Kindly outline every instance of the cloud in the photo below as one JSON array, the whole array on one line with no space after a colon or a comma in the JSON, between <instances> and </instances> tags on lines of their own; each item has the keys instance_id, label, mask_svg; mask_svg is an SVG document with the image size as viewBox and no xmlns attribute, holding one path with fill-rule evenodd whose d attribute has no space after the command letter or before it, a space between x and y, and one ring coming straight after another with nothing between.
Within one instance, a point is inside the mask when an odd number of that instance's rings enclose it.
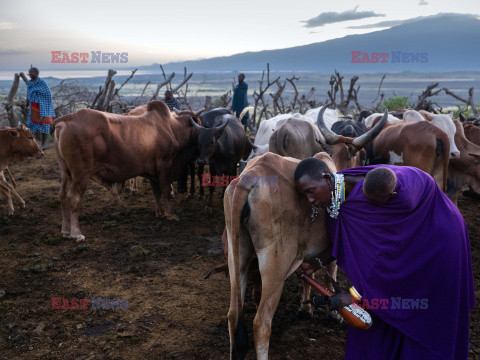
<instances>
[{"instance_id":1,"label":"cloud","mask_svg":"<svg viewBox=\"0 0 480 360\"><path fill-rule=\"evenodd\" d=\"M305 21L300 21L305 23L304 27L308 28L319 27L323 26L327 24L342 22L351 20L355 20L374 17L380 17L387 16L384 14L378 14L373 11L357 11L358 5L354 9L341 12L325 12L315 17Z\"/></svg>"},{"instance_id":2,"label":"cloud","mask_svg":"<svg viewBox=\"0 0 480 360\"><path fill-rule=\"evenodd\" d=\"M7 49L0 49L0 56L15 55L22 55L27 54L30 52L21 50Z\"/></svg>"},{"instance_id":3,"label":"cloud","mask_svg":"<svg viewBox=\"0 0 480 360\"><path fill-rule=\"evenodd\" d=\"M418 4L420 6L428 5L428 2L425 0L420 0Z\"/></svg>"},{"instance_id":4,"label":"cloud","mask_svg":"<svg viewBox=\"0 0 480 360\"><path fill-rule=\"evenodd\" d=\"M420 16L413 18L401 20L396 20L377 22L372 24L358 25L347 26L348 29L366 29L379 28L392 27L404 24L412 23L418 21L428 19L440 19L450 17L464 17L462 18L468 17L474 19L478 19L479 15L468 14L456 13L438 13L438 14L427 16Z\"/></svg>"},{"instance_id":5,"label":"cloud","mask_svg":"<svg viewBox=\"0 0 480 360\"><path fill-rule=\"evenodd\" d=\"M16 28L15 24L12 23L7 21L1 20L0 21L0 30L9 30L14 29Z\"/></svg>"}]
</instances>

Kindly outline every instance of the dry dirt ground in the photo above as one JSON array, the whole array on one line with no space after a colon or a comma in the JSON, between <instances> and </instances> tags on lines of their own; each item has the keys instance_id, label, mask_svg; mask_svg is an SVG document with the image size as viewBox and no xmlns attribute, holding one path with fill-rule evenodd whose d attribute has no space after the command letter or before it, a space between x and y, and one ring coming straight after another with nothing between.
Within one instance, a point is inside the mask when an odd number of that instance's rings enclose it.
<instances>
[{"instance_id":1,"label":"dry dirt ground","mask_svg":"<svg viewBox=\"0 0 480 360\"><path fill-rule=\"evenodd\" d=\"M79 244L60 237L61 221L59 197L59 173L52 147L42 159L29 159L10 168L18 184L18 191L27 203L26 209L18 209L13 217L7 217L5 202L0 202L0 289L6 293L0 298L0 359L228 359L229 343L226 317L229 303L229 281L222 273L206 281L202 277L214 266L223 262L223 253L220 239L224 225L223 208L219 192L215 198L213 214L209 215L204 209L204 202L197 199L188 200L185 194L176 195L172 206L181 219L178 223L159 220L154 217L154 199L148 184L140 182L138 195L125 195L120 203L114 203L110 193L92 183L84 197L80 221L87 241ZM343 359L346 327L323 313L316 313L312 319L302 320L296 315L301 293L300 281L292 276L287 282L273 322L270 353L272 359ZM478 219L480 202L463 197L458 204L470 229L477 302L480 301L480 225ZM104 310L81 309L61 310L52 309L51 297L90 299L94 297L128 299L128 309ZM478 305L471 314L470 359L480 359L480 313ZM251 326L255 312L253 300L246 303L246 315L250 338L250 351L247 358L254 359ZM340 281L345 284L345 277L340 273Z\"/></svg>"}]
</instances>

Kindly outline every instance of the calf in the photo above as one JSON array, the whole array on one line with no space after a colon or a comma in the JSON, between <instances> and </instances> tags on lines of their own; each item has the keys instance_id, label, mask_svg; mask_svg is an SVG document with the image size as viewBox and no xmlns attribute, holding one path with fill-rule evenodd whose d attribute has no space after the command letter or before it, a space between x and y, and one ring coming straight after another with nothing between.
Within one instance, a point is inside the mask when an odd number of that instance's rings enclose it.
<instances>
[{"instance_id":1,"label":"calf","mask_svg":"<svg viewBox=\"0 0 480 360\"><path fill-rule=\"evenodd\" d=\"M44 154L38 145L29 129L22 124L20 124L15 128L7 127L1 130L0 131L0 192L4 194L7 199L8 207L8 214L13 216L14 210L12 199L12 193L20 203L22 208L25 207L25 202L14 189L15 186L10 185L6 180L4 174L5 169L8 173L7 165L12 162L19 162L31 156L40 156Z\"/></svg>"}]
</instances>

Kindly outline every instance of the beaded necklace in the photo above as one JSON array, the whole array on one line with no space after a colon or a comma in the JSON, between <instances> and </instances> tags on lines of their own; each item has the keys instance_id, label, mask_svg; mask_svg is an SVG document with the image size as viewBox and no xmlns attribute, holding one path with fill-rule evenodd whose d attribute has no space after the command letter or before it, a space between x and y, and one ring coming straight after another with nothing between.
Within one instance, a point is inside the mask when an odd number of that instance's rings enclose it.
<instances>
[{"instance_id":1,"label":"beaded necklace","mask_svg":"<svg viewBox=\"0 0 480 360\"><path fill-rule=\"evenodd\" d=\"M344 174L334 174L335 182L334 188L331 193L332 203L327 209L327 211L332 218L336 219L339 213L340 208L341 204L345 199L345 189Z\"/></svg>"},{"instance_id":2,"label":"beaded necklace","mask_svg":"<svg viewBox=\"0 0 480 360\"><path fill-rule=\"evenodd\" d=\"M336 219L339 213L341 203L345 200L345 189L344 174L337 174L333 173L335 181L334 188L331 193L331 205L326 209L329 214L332 218ZM318 216L320 210L316 206L312 205L311 221L314 222Z\"/></svg>"}]
</instances>

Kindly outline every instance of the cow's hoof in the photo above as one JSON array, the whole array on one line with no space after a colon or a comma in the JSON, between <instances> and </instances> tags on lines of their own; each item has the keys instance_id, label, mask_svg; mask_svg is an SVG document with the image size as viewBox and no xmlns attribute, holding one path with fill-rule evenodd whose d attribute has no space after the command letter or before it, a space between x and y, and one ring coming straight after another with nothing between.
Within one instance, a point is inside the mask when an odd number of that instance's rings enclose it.
<instances>
[{"instance_id":1,"label":"cow's hoof","mask_svg":"<svg viewBox=\"0 0 480 360\"><path fill-rule=\"evenodd\" d=\"M70 234L69 238L75 240L77 242L81 242L85 240L85 236L81 234Z\"/></svg>"},{"instance_id":2,"label":"cow's hoof","mask_svg":"<svg viewBox=\"0 0 480 360\"><path fill-rule=\"evenodd\" d=\"M312 312L311 308L310 310L299 308L297 311L297 317L301 320L308 320L312 318Z\"/></svg>"},{"instance_id":3,"label":"cow's hoof","mask_svg":"<svg viewBox=\"0 0 480 360\"><path fill-rule=\"evenodd\" d=\"M64 231L62 229L61 233L64 238L70 238L71 234L70 232Z\"/></svg>"},{"instance_id":4,"label":"cow's hoof","mask_svg":"<svg viewBox=\"0 0 480 360\"><path fill-rule=\"evenodd\" d=\"M13 217L14 213L13 211L9 211L8 214L9 217Z\"/></svg>"},{"instance_id":5,"label":"cow's hoof","mask_svg":"<svg viewBox=\"0 0 480 360\"><path fill-rule=\"evenodd\" d=\"M25 202L24 201L23 203L20 204L20 206L23 210L26 206Z\"/></svg>"},{"instance_id":6,"label":"cow's hoof","mask_svg":"<svg viewBox=\"0 0 480 360\"><path fill-rule=\"evenodd\" d=\"M167 220L172 221L177 221L178 223L179 219L178 216L174 214L167 214L166 217Z\"/></svg>"},{"instance_id":7,"label":"cow's hoof","mask_svg":"<svg viewBox=\"0 0 480 360\"><path fill-rule=\"evenodd\" d=\"M187 197L187 199L192 199L194 195L195 194L189 193Z\"/></svg>"}]
</instances>

